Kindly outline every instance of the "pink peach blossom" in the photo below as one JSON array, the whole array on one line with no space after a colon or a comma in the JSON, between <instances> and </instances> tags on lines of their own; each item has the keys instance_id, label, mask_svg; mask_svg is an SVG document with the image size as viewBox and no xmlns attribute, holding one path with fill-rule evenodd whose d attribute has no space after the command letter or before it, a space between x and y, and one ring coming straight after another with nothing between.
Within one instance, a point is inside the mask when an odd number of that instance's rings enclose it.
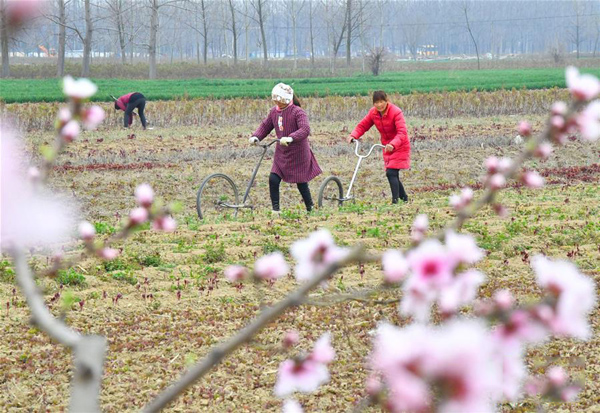
<instances>
[{"instance_id":1,"label":"pink peach blossom","mask_svg":"<svg viewBox=\"0 0 600 413\"><path fill-rule=\"evenodd\" d=\"M499 309L503 310L507 310L514 305L514 298L512 294L509 290L505 289L501 289L494 292L493 299L494 303L498 306Z\"/></svg>"},{"instance_id":2,"label":"pink peach blossom","mask_svg":"<svg viewBox=\"0 0 600 413\"><path fill-rule=\"evenodd\" d=\"M58 242L67 241L75 228L76 212L74 205L70 204L41 188L34 187L27 175L27 171L23 166L28 160L21 144L12 130L3 127L0 131L0 178L1 182L0 191L0 248L4 251L14 246L24 248L49 245Z\"/></svg>"},{"instance_id":3,"label":"pink peach blossom","mask_svg":"<svg viewBox=\"0 0 600 413\"><path fill-rule=\"evenodd\" d=\"M461 197L464 202L467 203L471 202L473 200L474 194L473 190L469 187L465 187L461 189Z\"/></svg>"},{"instance_id":4,"label":"pink peach blossom","mask_svg":"<svg viewBox=\"0 0 600 413\"><path fill-rule=\"evenodd\" d=\"M100 257L106 260L112 260L116 258L119 254L119 250L111 248L104 248L99 251L99 253Z\"/></svg>"},{"instance_id":5,"label":"pink peach blossom","mask_svg":"<svg viewBox=\"0 0 600 413\"><path fill-rule=\"evenodd\" d=\"M490 188L494 190L497 190L503 188L506 184L506 178L501 173L497 173L490 176L488 183Z\"/></svg>"},{"instance_id":6,"label":"pink peach blossom","mask_svg":"<svg viewBox=\"0 0 600 413\"><path fill-rule=\"evenodd\" d=\"M372 396L376 396L383 390L383 386L380 379L374 375L371 375L367 378L365 386L368 395Z\"/></svg>"},{"instance_id":7,"label":"pink peach blossom","mask_svg":"<svg viewBox=\"0 0 600 413\"><path fill-rule=\"evenodd\" d=\"M72 120L67 123L63 127L60 131L61 137L67 142L72 142L79 134L81 130L79 123L74 120Z\"/></svg>"},{"instance_id":8,"label":"pink peach blossom","mask_svg":"<svg viewBox=\"0 0 600 413\"><path fill-rule=\"evenodd\" d=\"M478 247L474 238L468 234L458 234L453 231L447 231L445 237L445 243L448 254L456 263L467 264L473 264L482 259L484 255L484 251Z\"/></svg>"},{"instance_id":9,"label":"pink peach blossom","mask_svg":"<svg viewBox=\"0 0 600 413\"><path fill-rule=\"evenodd\" d=\"M149 216L148 211L146 208L138 207L139 208L134 208L130 213L130 222L134 225L138 225L143 223L147 221Z\"/></svg>"},{"instance_id":10,"label":"pink peach blossom","mask_svg":"<svg viewBox=\"0 0 600 413\"><path fill-rule=\"evenodd\" d=\"M410 251L407 256L407 260L412 271L411 278L415 278L419 283L438 288L447 285L452 278L452 272L456 265L456 262L445 247L438 240L432 239L428 239L421 244L416 248Z\"/></svg>"},{"instance_id":11,"label":"pink peach blossom","mask_svg":"<svg viewBox=\"0 0 600 413\"><path fill-rule=\"evenodd\" d=\"M312 351L308 357L309 359L320 363L327 364L331 363L335 357L335 351L331 345L331 337L330 333L325 333L315 344Z\"/></svg>"},{"instance_id":12,"label":"pink peach blossom","mask_svg":"<svg viewBox=\"0 0 600 413\"><path fill-rule=\"evenodd\" d=\"M582 136L585 140L593 142L600 138L600 100L596 100L591 103L581 112L577 118L577 122Z\"/></svg>"},{"instance_id":13,"label":"pink peach blossom","mask_svg":"<svg viewBox=\"0 0 600 413\"><path fill-rule=\"evenodd\" d=\"M275 252L260 258L255 262L254 271L257 277L266 280L275 280L281 278L289 272L289 267L284 258L283 254L278 251Z\"/></svg>"},{"instance_id":14,"label":"pink peach blossom","mask_svg":"<svg viewBox=\"0 0 600 413\"><path fill-rule=\"evenodd\" d=\"M495 156L491 156L486 159L485 163L486 169L487 167L488 174L494 174L498 172L499 170L499 159Z\"/></svg>"},{"instance_id":15,"label":"pink peach blossom","mask_svg":"<svg viewBox=\"0 0 600 413\"><path fill-rule=\"evenodd\" d=\"M567 382L568 376L562 367L557 366L553 366L547 370L546 375L552 385L558 387L564 386Z\"/></svg>"},{"instance_id":16,"label":"pink peach blossom","mask_svg":"<svg viewBox=\"0 0 600 413\"><path fill-rule=\"evenodd\" d=\"M176 229L177 225L175 220L170 216L163 216L155 219L152 224L153 229L158 230L160 230L166 232L174 232Z\"/></svg>"},{"instance_id":17,"label":"pink peach blossom","mask_svg":"<svg viewBox=\"0 0 600 413\"><path fill-rule=\"evenodd\" d=\"M591 100L598 96L600 92L600 82L595 76L588 74L580 74L579 70L572 66L566 68L566 84L572 95L577 100Z\"/></svg>"},{"instance_id":18,"label":"pink peach blossom","mask_svg":"<svg viewBox=\"0 0 600 413\"><path fill-rule=\"evenodd\" d=\"M143 183L138 186L135 190L135 197L138 204L142 206L147 208L152 205L154 198L154 192L149 184Z\"/></svg>"},{"instance_id":19,"label":"pink peach blossom","mask_svg":"<svg viewBox=\"0 0 600 413\"><path fill-rule=\"evenodd\" d=\"M459 210L470 204L474 197L474 193L472 189L468 187L464 187L461 191L460 195L452 195L450 198L449 203L454 209Z\"/></svg>"},{"instance_id":20,"label":"pink peach blossom","mask_svg":"<svg viewBox=\"0 0 600 413\"><path fill-rule=\"evenodd\" d=\"M429 338L431 343L423 368L424 374L432 383L436 383L442 391L438 411L443 412L494 412L494 402L497 398L496 385L499 381L501 372L500 365L494 354L493 347L489 332L483 323L472 320L453 320L433 330Z\"/></svg>"},{"instance_id":21,"label":"pink peach blossom","mask_svg":"<svg viewBox=\"0 0 600 413\"><path fill-rule=\"evenodd\" d=\"M83 117L83 124L84 128L88 130L92 130L96 129L99 124L105 119L105 112L99 105L94 105L89 108L85 110Z\"/></svg>"},{"instance_id":22,"label":"pink peach blossom","mask_svg":"<svg viewBox=\"0 0 600 413\"><path fill-rule=\"evenodd\" d=\"M92 240L96 233L95 228L92 224L86 221L84 221L79 224L78 230L79 228L79 234L80 238L86 241L88 241Z\"/></svg>"},{"instance_id":23,"label":"pink peach blossom","mask_svg":"<svg viewBox=\"0 0 600 413\"><path fill-rule=\"evenodd\" d=\"M283 346L284 348L288 348L292 347L298 343L300 338L299 334L296 330L290 330L285 333L283 340Z\"/></svg>"},{"instance_id":24,"label":"pink peach blossom","mask_svg":"<svg viewBox=\"0 0 600 413\"><path fill-rule=\"evenodd\" d=\"M283 405L283 413L303 413L303 411L302 407L299 403L299 402L293 399L286 399Z\"/></svg>"},{"instance_id":25,"label":"pink peach blossom","mask_svg":"<svg viewBox=\"0 0 600 413\"><path fill-rule=\"evenodd\" d=\"M66 76L63 80L63 91L65 95L72 99L77 100L82 100L87 99L94 95L97 91L97 87L94 83L87 79L83 78L76 80L70 76Z\"/></svg>"},{"instance_id":26,"label":"pink peach blossom","mask_svg":"<svg viewBox=\"0 0 600 413\"><path fill-rule=\"evenodd\" d=\"M454 194L449 197L449 205L453 207L453 208L457 210L462 208L463 207L463 203L461 198L459 195L455 194Z\"/></svg>"},{"instance_id":27,"label":"pink peach blossom","mask_svg":"<svg viewBox=\"0 0 600 413\"><path fill-rule=\"evenodd\" d=\"M274 390L276 396L281 397L286 397L297 391L305 393L310 393L315 391L323 384L329 381L330 376L327 367L323 364L308 359L297 361L289 359L283 362L279 367L277 379Z\"/></svg>"},{"instance_id":28,"label":"pink peach blossom","mask_svg":"<svg viewBox=\"0 0 600 413\"><path fill-rule=\"evenodd\" d=\"M499 399L513 402L518 400L522 393L524 382L527 376L527 372L524 359L524 348L519 341L506 342L504 339L497 341L493 341L492 350L493 348L493 356L500 364L501 380L498 381L497 397Z\"/></svg>"},{"instance_id":29,"label":"pink peach blossom","mask_svg":"<svg viewBox=\"0 0 600 413\"><path fill-rule=\"evenodd\" d=\"M377 328L371 358L371 365L375 372L381 373L384 383L390 392L390 400L392 411L419 411L425 409L430 403L431 396L427 382L423 375L423 365L426 358L430 355L429 348L431 343L428 339L428 329L421 325L411 325L401 329L387 323L381 323Z\"/></svg>"},{"instance_id":30,"label":"pink peach blossom","mask_svg":"<svg viewBox=\"0 0 600 413\"><path fill-rule=\"evenodd\" d=\"M63 125L69 122L72 118L72 114L70 110L71 109L65 108L67 107L63 107L59 109L58 115L58 119L61 125Z\"/></svg>"},{"instance_id":31,"label":"pink peach blossom","mask_svg":"<svg viewBox=\"0 0 600 413\"><path fill-rule=\"evenodd\" d=\"M411 325L402 329L383 323L378 327L371 358L371 364L375 372L381 374L384 382L389 391L389 406L393 412L414 411L422 411L429 408L433 398L432 389L435 385L437 411L447 412L454 411L493 411L493 403L498 399L496 386L501 378L501 366L494 353L493 345L489 333L484 324L474 321L456 320L439 327L427 327L420 325Z\"/></svg>"},{"instance_id":32,"label":"pink peach blossom","mask_svg":"<svg viewBox=\"0 0 600 413\"><path fill-rule=\"evenodd\" d=\"M541 255L536 255L531 261L538 284L556 299L551 318L548 323L550 328L555 334L584 339L590 338L591 329L587 319L589 314L596 304L595 284L590 278L580 273L575 265L564 260L552 261Z\"/></svg>"},{"instance_id":33,"label":"pink peach blossom","mask_svg":"<svg viewBox=\"0 0 600 413\"><path fill-rule=\"evenodd\" d=\"M312 278L326 269L329 265L342 259L347 253L347 249L341 248L336 245L330 232L326 229L322 229L314 232L306 239L297 241L291 246L290 253L297 263L294 272L295 276L298 281L305 281Z\"/></svg>"},{"instance_id":34,"label":"pink peach blossom","mask_svg":"<svg viewBox=\"0 0 600 413\"><path fill-rule=\"evenodd\" d=\"M534 171L527 171L525 172L524 172L521 179L524 184L529 188L536 189L542 188L544 185L544 181L543 177L539 175L540 174Z\"/></svg>"},{"instance_id":35,"label":"pink peach blossom","mask_svg":"<svg viewBox=\"0 0 600 413\"><path fill-rule=\"evenodd\" d=\"M567 104L565 102L561 101L557 101L552 104L551 111L552 115L557 115L562 116L566 115L568 108Z\"/></svg>"},{"instance_id":36,"label":"pink peach blossom","mask_svg":"<svg viewBox=\"0 0 600 413\"><path fill-rule=\"evenodd\" d=\"M41 176L40 170L36 167L32 166L28 168L27 173L27 174L29 181L34 183L38 182Z\"/></svg>"},{"instance_id":37,"label":"pink peach blossom","mask_svg":"<svg viewBox=\"0 0 600 413\"><path fill-rule=\"evenodd\" d=\"M429 319L431 311L431 307L437 298L438 296L438 291L419 282L416 278L411 276L407 279L403 285L403 297L399 307L400 313L404 315L414 317L417 322L427 322Z\"/></svg>"},{"instance_id":38,"label":"pink peach blossom","mask_svg":"<svg viewBox=\"0 0 600 413\"><path fill-rule=\"evenodd\" d=\"M544 160L548 158L552 152L553 150L553 145L548 142L543 142L535 149L534 154L535 156Z\"/></svg>"},{"instance_id":39,"label":"pink peach blossom","mask_svg":"<svg viewBox=\"0 0 600 413\"><path fill-rule=\"evenodd\" d=\"M400 251L396 250L388 250L383 255L382 262L384 277L384 281L391 284L400 282L405 278L408 273L409 267L408 261L404 257Z\"/></svg>"},{"instance_id":40,"label":"pink peach blossom","mask_svg":"<svg viewBox=\"0 0 600 413\"><path fill-rule=\"evenodd\" d=\"M507 172L513 165L513 160L510 158L506 157L502 157L499 161L498 166L498 170L503 173Z\"/></svg>"},{"instance_id":41,"label":"pink peach blossom","mask_svg":"<svg viewBox=\"0 0 600 413\"><path fill-rule=\"evenodd\" d=\"M518 126L518 130L519 134L526 137L530 136L532 132L532 128L529 122L523 120L522 122L521 120Z\"/></svg>"},{"instance_id":42,"label":"pink peach blossom","mask_svg":"<svg viewBox=\"0 0 600 413\"><path fill-rule=\"evenodd\" d=\"M428 217L424 214L419 214L415 219L412 226L413 229L419 231L423 232L427 231L429 223Z\"/></svg>"},{"instance_id":43,"label":"pink peach blossom","mask_svg":"<svg viewBox=\"0 0 600 413\"><path fill-rule=\"evenodd\" d=\"M439 304L440 310L444 313L452 314L457 312L462 307L472 302L476 297L478 289L485 279L484 274L476 270L472 269L457 275L453 280L451 284L443 289L440 295Z\"/></svg>"},{"instance_id":44,"label":"pink peach blossom","mask_svg":"<svg viewBox=\"0 0 600 413\"><path fill-rule=\"evenodd\" d=\"M411 233L411 239L416 242L419 242L423 240L426 232L428 228L429 223L427 215L423 214L419 214L415 219L412 226Z\"/></svg>"},{"instance_id":45,"label":"pink peach blossom","mask_svg":"<svg viewBox=\"0 0 600 413\"><path fill-rule=\"evenodd\" d=\"M234 283L240 281L244 279L249 275L249 271L246 267L239 265L232 265L227 267L224 271L224 275L229 281Z\"/></svg>"},{"instance_id":46,"label":"pink peach blossom","mask_svg":"<svg viewBox=\"0 0 600 413\"><path fill-rule=\"evenodd\" d=\"M563 116L555 115L551 117L551 124L554 129L561 131L564 129L565 125L565 120Z\"/></svg>"}]
</instances>

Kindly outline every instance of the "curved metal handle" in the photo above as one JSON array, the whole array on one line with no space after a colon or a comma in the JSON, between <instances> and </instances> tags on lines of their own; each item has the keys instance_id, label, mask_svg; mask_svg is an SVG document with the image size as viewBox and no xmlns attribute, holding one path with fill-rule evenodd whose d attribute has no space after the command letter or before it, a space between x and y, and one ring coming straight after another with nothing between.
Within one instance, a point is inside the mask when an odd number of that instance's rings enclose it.
<instances>
[{"instance_id":1,"label":"curved metal handle","mask_svg":"<svg viewBox=\"0 0 600 413\"><path fill-rule=\"evenodd\" d=\"M274 139L274 140L266 144L261 144L257 145L265 149L269 147L275 143L280 141L280 139Z\"/></svg>"},{"instance_id":2,"label":"curved metal handle","mask_svg":"<svg viewBox=\"0 0 600 413\"><path fill-rule=\"evenodd\" d=\"M364 158L369 157L374 149L377 147L385 148L385 146L380 144L373 144L369 149L366 155L360 155L358 151L359 151L359 147L360 145L359 140L355 139L353 139L353 142L356 144L355 149L355 153L357 157Z\"/></svg>"}]
</instances>

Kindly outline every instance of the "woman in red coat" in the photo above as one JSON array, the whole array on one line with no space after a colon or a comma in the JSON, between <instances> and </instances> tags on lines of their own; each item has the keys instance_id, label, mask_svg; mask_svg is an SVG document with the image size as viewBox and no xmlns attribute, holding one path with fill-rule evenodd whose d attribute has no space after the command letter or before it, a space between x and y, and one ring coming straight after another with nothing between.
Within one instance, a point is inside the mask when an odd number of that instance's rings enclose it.
<instances>
[{"instance_id":1,"label":"woman in red coat","mask_svg":"<svg viewBox=\"0 0 600 413\"><path fill-rule=\"evenodd\" d=\"M122 96L115 100L114 106L116 110L122 110L125 112L124 117L124 127L127 128L131 126L134 114L133 110L137 108L140 119L144 130L146 129L146 119L144 115L144 111L146 102L145 96L138 92L133 92Z\"/></svg>"},{"instance_id":2,"label":"woman in red coat","mask_svg":"<svg viewBox=\"0 0 600 413\"><path fill-rule=\"evenodd\" d=\"M388 101L388 97L384 91L375 91L373 94L373 107L347 138L347 142L351 143L353 139L358 139L374 125L376 126L381 136L381 143L386 146L383 152L383 157L386 170L386 175L390 185L392 194L392 203L398 203L398 199L402 199L404 202L408 202L408 197L402 184L399 177L399 169L410 169L410 143L408 138L406 126L402 111L396 106Z\"/></svg>"}]
</instances>

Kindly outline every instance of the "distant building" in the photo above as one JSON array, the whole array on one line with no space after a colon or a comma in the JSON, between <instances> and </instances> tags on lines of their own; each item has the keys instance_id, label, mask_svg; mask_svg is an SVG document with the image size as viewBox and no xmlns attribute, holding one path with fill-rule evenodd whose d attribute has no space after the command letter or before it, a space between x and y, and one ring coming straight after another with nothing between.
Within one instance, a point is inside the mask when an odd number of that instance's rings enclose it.
<instances>
[{"instance_id":1,"label":"distant building","mask_svg":"<svg viewBox=\"0 0 600 413\"><path fill-rule=\"evenodd\" d=\"M420 57L427 57L438 56L438 50L437 46L433 45L422 45L417 48L417 56Z\"/></svg>"}]
</instances>

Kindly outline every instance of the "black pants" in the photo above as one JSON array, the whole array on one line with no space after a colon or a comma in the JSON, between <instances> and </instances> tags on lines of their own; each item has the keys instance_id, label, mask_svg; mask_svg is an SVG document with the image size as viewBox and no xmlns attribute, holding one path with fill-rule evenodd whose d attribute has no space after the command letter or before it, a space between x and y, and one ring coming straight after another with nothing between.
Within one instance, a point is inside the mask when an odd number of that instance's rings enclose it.
<instances>
[{"instance_id":1,"label":"black pants","mask_svg":"<svg viewBox=\"0 0 600 413\"><path fill-rule=\"evenodd\" d=\"M272 209L279 212L280 208L279 200L280 202L280 194L279 189L282 178L278 175L274 173L270 173L269 180L270 197L272 204ZM297 183L297 186L305 204L307 211L312 211L313 203L308 183Z\"/></svg>"},{"instance_id":2,"label":"black pants","mask_svg":"<svg viewBox=\"0 0 600 413\"><path fill-rule=\"evenodd\" d=\"M408 197L402 184L399 178L399 169L392 169L388 168L386 171L386 176L389 182L392 194L392 203L394 204L398 203L398 199L402 199L404 202L408 202Z\"/></svg>"},{"instance_id":3,"label":"black pants","mask_svg":"<svg viewBox=\"0 0 600 413\"><path fill-rule=\"evenodd\" d=\"M139 93L135 93L131 95L131 96L128 104L125 111L124 120L124 126L127 127L130 125L133 110L137 108L140 120L145 130L146 126L146 119L144 115L144 111L146 100L143 94Z\"/></svg>"}]
</instances>

